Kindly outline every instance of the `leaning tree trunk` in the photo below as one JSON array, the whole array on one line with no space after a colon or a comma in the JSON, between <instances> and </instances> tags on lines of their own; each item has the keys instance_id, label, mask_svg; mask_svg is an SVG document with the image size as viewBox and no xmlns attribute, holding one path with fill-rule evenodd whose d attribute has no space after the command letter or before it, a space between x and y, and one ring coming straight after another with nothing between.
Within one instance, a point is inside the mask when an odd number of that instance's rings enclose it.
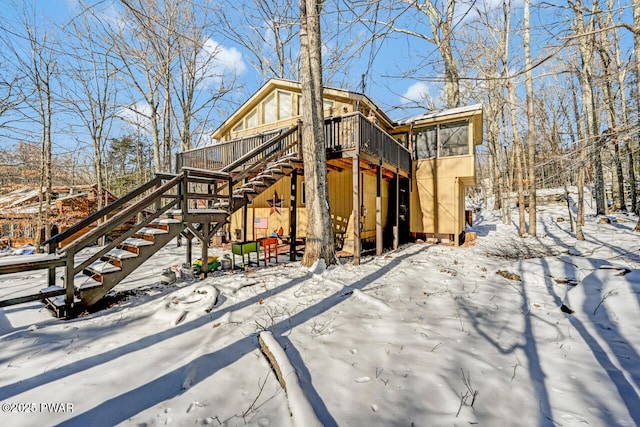
<instances>
[{"instance_id":1,"label":"leaning tree trunk","mask_svg":"<svg viewBox=\"0 0 640 427\"><path fill-rule=\"evenodd\" d=\"M320 14L321 2L317 0L300 0L300 31L302 104L303 110L302 151L303 155L307 220L305 251L302 264L310 267L316 260L323 259L328 264L333 263L335 259L334 243L328 193L325 142L324 136L323 97L321 52Z\"/></svg>"}]
</instances>

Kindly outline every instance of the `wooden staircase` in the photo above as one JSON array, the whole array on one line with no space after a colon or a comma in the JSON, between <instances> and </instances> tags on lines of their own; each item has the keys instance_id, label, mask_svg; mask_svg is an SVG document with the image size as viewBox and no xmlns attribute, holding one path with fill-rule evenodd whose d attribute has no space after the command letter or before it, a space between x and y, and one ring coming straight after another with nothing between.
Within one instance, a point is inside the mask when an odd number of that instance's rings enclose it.
<instances>
[{"instance_id":1,"label":"wooden staircase","mask_svg":"<svg viewBox=\"0 0 640 427\"><path fill-rule=\"evenodd\" d=\"M291 175L293 170L302 168L302 162L295 153L289 155L285 155L276 161L268 164L266 168L261 170L253 175L248 177L243 184L234 189L231 197L232 205L231 212L234 212L250 202L256 197L284 177ZM228 209L229 201L222 201L215 204L215 208Z\"/></svg>"},{"instance_id":2,"label":"wooden staircase","mask_svg":"<svg viewBox=\"0 0 640 427\"><path fill-rule=\"evenodd\" d=\"M86 306L91 306L101 299L108 292L165 245L184 231L185 227L181 220L169 218L157 218L140 230L132 237L128 238L119 245L83 269L84 270L73 277L76 290L76 297ZM227 213L223 213L222 222Z\"/></svg>"},{"instance_id":3,"label":"wooden staircase","mask_svg":"<svg viewBox=\"0 0 640 427\"><path fill-rule=\"evenodd\" d=\"M0 307L41 299L59 317L72 317L80 308L94 305L119 283L174 238L181 236L187 239L187 263L191 265L191 241L197 237L202 243L202 258L208 257L208 244L211 236L229 221L230 214L243 207L280 179L291 174L294 169L302 167L300 151L300 125L279 134L217 171L183 167L177 174L162 173L109 205L43 243L50 255L33 265L22 265L1 269L0 274L36 269L48 269L48 287L36 294L0 301ZM136 224L87 257L78 256L82 250L112 236L111 232L127 223ZM62 286L56 283L56 268L64 267ZM80 235L68 244L69 239Z\"/></svg>"},{"instance_id":4,"label":"wooden staircase","mask_svg":"<svg viewBox=\"0 0 640 427\"><path fill-rule=\"evenodd\" d=\"M215 203L228 196L217 194L201 193L198 189L219 187L222 182L229 184L230 176L226 173L184 169L179 175L160 174L150 181L46 242L50 252L65 260L65 271L61 287L55 284L55 277L50 272L49 287L41 291L45 304L59 316L71 316L81 307L88 307L96 303L125 278L168 243L178 236L185 236L189 242L195 237L204 238L197 230L196 224L204 224L210 232L215 232L228 221L229 209L215 209L203 207ZM77 255L83 249L108 236L111 231L132 218L137 218L136 225L104 246L100 247L96 253L80 262ZM86 227L93 227L90 231L63 247L59 244ZM209 247L203 241L203 252ZM191 263L189 252L187 262Z\"/></svg>"}]
</instances>

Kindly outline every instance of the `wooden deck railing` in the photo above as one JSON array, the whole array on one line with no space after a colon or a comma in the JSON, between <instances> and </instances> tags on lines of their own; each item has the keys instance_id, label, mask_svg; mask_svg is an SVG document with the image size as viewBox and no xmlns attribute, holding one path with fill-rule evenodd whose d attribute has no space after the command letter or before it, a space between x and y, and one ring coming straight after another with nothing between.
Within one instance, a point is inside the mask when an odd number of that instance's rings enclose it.
<instances>
[{"instance_id":1,"label":"wooden deck railing","mask_svg":"<svg viewBox=\"0 0 640 427\"><path fill-rule=\"evenodd\" d=\"M328 152L342 152L351 151L356 149L360 152L366 152L406 171L411 171L411 156L410 151L399 143L390 135L376 125L372 123L360 112L347 115L329 118L325 119L325 139Z\"/></svg>"},{"instance_id":2,"label":"wooden deck railing","mask_svg":"<svg viewBox=\"0 0 640 427\"><path fill-rule=\"evenodd\" d=\"M221 170L239 158L245 155L279 134L283 130L278 130L245 137L227 142L220 143L183 152L177 153L176 162L176 171L180 171L184 167L191 167L212 170Z\"/></svg>"},{"instance_id":3,"label":"wooden deck railing","mask_svg":"<svg viewBox=\"0 0 640 427\"><path fill-rule=\"evenodd\" d=\"M378 126L372 123L360 113L356 112L347 115L325 118L325 139L328 154L358 150L375 156L405 171L411 171L411 156L409 151ZM249 154L259 151L262 144L272 143L276 138L284 133L292 132L290 128L288 131L278 130L196 149L177 154L176 163L178 170L183 167L193 167L212 170L223 170L230 171L230 165L239 166L239 159L243 159L243 164L250 164L260 161L262 158ZM273 147L274 152L293 141L296 135L292 134L288 140L283 140ZM268 155L271 151L263 153Z\"/></svg>"}]
</instances>

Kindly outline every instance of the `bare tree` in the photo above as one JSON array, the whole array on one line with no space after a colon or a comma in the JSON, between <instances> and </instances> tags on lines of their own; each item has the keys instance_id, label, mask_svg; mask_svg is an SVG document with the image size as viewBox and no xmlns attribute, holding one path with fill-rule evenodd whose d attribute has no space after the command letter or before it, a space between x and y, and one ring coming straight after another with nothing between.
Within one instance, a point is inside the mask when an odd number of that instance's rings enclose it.
<instances>
[{"instance_id":1,"label":"bare tree","mask_svg":"<svg viewBox=\"0 0 640 427\"><path fill-rule=\"evenodd\" d=\"M69 26L71 32L69 39L74 43L69 46L70 53L65 69L65 74L69 77L62 82L66 104L91 140L93 152L93 165L98 196L97 208L101 209L105 204L102 195L105 182L103 164L105 147L109 138L112 122L118 109L117 100L117 84L116 67L112 64L111 51L111 46L103 46L98 37L98 28L94 27L95 20L91 20L88 15L84 15Z\"/></svg>"},{"instance_id":2,"label":"bare tree","mask_svg":"<svg viewBox=\"0 0 640 427\"><path fill-rule=\"evenodd\" d=\"M302 138L302 149L304 166L305 192L307 211L307 227L305 252L301 264L309 266L321 258L329 265L335 261L334 241L329 203L327 182L326 153L324 137L322 58L320 18L322 3L318 0L300 0L300 53L303 119Z\"/></svg>"},{"instance_id":3,"label":"bare tree","mask_svg":"<svg viewBox=\"0 0 640 427\"><path fill-rule=\"evenodd\" d=\"M54 113L53 106L58 68L55 50L55 40L51 33L46 30L44 23L35 18L35 10L25 6L22 11L21 20L22 28L15 30L20 32L26 43L27 52L22 51L18 46L11 46L12 54L24 80L24 84L28 86L27 92L33 95L25 98L26 108L31 112L25 112L37 125L36 135L40 142L39 198L35 241L37 250L41 250L42 238L47 239L51 236L50 212L52 180L52 122Z\"/></svg>"},{"instance_id":4,"label":"bare tree","mask_svg":"<svg viewBox=\"0 0 640 427\"><path fill-rule=\"evenodd\" d=\"M526 76L525 80L527 105L527 135L528 157L528 175L529 183L528 187L529 213L529 234L536 237L536 217L537 213L536 196L536 157L535 124L533 93L533 76L531 56L530 27L530 0L524 0L524 48Z\"/></svg>"},{"instance_id":5,"label":"bare tree","mask_svg":"<svg viewBox=\"0 0 640 427\"><path fill-rule=\"evenodd\" d=\"M591 152L595 174L596 210L596 215L602 215L606 213L605 207L604 182L601 156L600 152L601 140L599 136L595 99L595 87L592 66L593 56L595 51L594 40L595 19L593 9L586 18L581 0L569 0L569 4L575 12L576 34L581 60L580 79L582 106L586 116L586 141L591 148Z\"/></svg>"},{"instance_id":6,"label":"bare tree","mask_svg":"<svg viewBox=\"0 0 640 427\"><path fill-rule=\"evenodd\" d=\"M206 1L197 5L185 2L180 4L181 10L177 28L179 35L176 39L174 52L176 56L177 68L172 77L173 97L173 118L180 142L180 150L185 151L199 145L204 140L209 140L208 123L214 110L225 98L229 93L237 89L237 76L231 71L219 66L219 58L223 53L223 48L211 39L212 21Z\"/></svg>"},{"instance_id":7,"label":"bare tree","mask_svg":"<svg viewBox=\"0 0 640 427\"><path fill-rule=\"evenodd\" d=\"M299 77L296 51L297 47L298 27L295 16L295 3L291 0L256 0L244 3L242 14L237 14L236 3L230 0L225 0L217 12L221 22L229 38L245 48L250 55L249 61L253 68L261 74L264 80L274 77L295 80Z\"/></svg>"},{"instance_id":8,"label":"bare tree","mask_svg":"<svg viewBox=\"0 0 640 427\"><path fill-rule=\"evenodd\" d=\"M634 47L635 63L636 85L636 97L640 92L640 19L640 0L632 0L632 4L634 28ZM640 232L640 219L639 219L634 229L635 232ZM637 105L638 111L638 121L640 124L640 102L639 100ZM629 167L632 168L634 164L630 164Z\"/></svg>"},{"instance_id":9,"label":"bare tree","mask_svg":"<svg viewBox=\"0 0 640 427\"><path fill-rule=\"evenodd\" d=\"M612 48L607 29L613 26L613 5L610 5L606 15L606 21L603 22L602 14L599 9L598 2L594 2L596 17L596 21L601 31L597 35L595 42L595 46L601 61L604 75L601 80L603 88L606 114L608 125L608 138L613 148L612 158L616 172L617 184L617 188L613 188L614 202L614 209L620 209L626 211L626 206L624 190L624 177L623 173L619 147L617 110L618 110L614 86L614 67L612 55Z\"/></svg>"}]
</instances>

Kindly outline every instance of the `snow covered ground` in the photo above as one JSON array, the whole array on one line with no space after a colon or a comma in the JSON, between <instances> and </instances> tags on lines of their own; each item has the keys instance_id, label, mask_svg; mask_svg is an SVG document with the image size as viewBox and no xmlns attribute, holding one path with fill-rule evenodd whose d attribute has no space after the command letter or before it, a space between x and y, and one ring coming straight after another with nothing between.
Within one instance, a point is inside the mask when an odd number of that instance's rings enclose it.
<instances>
[{"instance_id":1,"label":"snow covered ground","mask_svg":"<svg viewBox=\"0 0 640 427\"><path fill-rule=\"evenodd\" d=\"M638 217L623 214L611 215L612 224L599 224L592 215L586 218L584 243L572 237L565 206L539 206L539 238L518 239L514 224L503 225L498 212L481 210L474 219L478 240L470 247L459 248L428 244L408 244L381 257L364 258L363 263L305 269L297 263L281 263L244 272L222 273L202 281L185 280L163 287L159 283L162 270L184 261L184 250L171 243L115 290L132 290L132 295L106 310L68 321L54 319L38 302L0 309L0 426L221 425L304 426L304 419L294 424L290 407L305 398L318 421L327 426L444 426L478 424L485 426L640 426L640 236L631 231ZM283 349L302 391L291 388L287 397L260 348L257 335L266 330ZM0 298L44 286L44 271L0 277Z\"/></svg>"}]
</instances>

